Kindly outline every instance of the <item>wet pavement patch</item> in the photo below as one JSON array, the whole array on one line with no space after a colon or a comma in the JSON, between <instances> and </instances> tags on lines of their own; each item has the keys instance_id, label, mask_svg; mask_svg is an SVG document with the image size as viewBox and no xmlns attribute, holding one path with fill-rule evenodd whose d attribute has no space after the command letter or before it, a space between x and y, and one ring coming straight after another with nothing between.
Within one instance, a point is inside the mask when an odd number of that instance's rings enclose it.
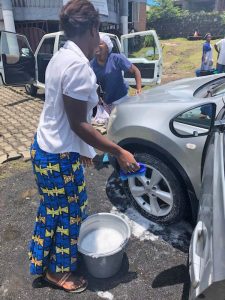
<instances>
[{"instance_id":1,"label":"wet pavement patch","mask_svg":"<svg viewBox=\"0 0 225 300\"><path fill-rule=\"evenodd\" d=\"M153 241L159 239L163 240L167 242L177 249L185 253L188 253L190 241L193 229L193 227L186 221L182 221L178 223L166 226L158 224L147 219L140 214L136 209L132 207L129 201L123 191L122 183L119 179L115 171L110 177L107 183L106 191L108 196L110 200L113 205L111 212L121 216L121 217L125 218L130 225L133 235L141 240L151 240Z\"/></svg>"}]
</instances>

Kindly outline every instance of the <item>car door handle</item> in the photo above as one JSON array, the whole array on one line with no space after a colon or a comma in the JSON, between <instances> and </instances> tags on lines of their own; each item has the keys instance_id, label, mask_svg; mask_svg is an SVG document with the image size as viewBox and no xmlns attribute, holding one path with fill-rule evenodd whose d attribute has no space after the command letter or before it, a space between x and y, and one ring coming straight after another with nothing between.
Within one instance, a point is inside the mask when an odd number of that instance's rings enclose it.
<instances>
[{"instance_id":1,"label":"car door handle","mask_svg":"<svg viewBox=\"0 0 225 300\"><path fill-rule=\"evenodd\" d=\"M194 277L192 283L192 284L195 289L198 285L200 281L200 266L201 258L198 254L197 252L197 248L198 242L202 234L203 230L203 225L202 221L199 221L194 231L193 236L193 254L192 259L193 269L193 275Z\"/></svg>"}]
</instances>

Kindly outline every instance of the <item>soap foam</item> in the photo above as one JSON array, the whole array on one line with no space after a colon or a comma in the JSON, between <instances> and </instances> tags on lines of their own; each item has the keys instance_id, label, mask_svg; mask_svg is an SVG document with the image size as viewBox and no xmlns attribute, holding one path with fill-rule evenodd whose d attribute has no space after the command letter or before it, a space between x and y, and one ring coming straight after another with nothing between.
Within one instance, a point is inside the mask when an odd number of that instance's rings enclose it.
<instances>
[{"instance_id":1,"label":"soap foam","mask_svg":"<svg viewBox=\"0 0 225 300\"><path fill-rule=\"evenodd\" d=\"M124 240L122 234L116 230L112 228L101 228L94 230L87 234L81 241L81 248L87 252L94 254L101 254L108 253L114 251L119 248L123 241Z\"/></svg>"}]
</instances>

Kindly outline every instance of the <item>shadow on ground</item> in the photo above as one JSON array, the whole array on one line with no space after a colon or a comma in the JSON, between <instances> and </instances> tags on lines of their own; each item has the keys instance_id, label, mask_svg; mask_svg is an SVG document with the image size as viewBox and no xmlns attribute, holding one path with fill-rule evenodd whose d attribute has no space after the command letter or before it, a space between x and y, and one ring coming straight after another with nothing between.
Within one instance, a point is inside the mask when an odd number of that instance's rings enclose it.
<instances>
[{"instance_id":1,"label":"shadow on ground","mask_svg":"<svg viewBox=\"0 0 225 300\"><path fill-rule=\"evenodd\" d=\"M92 291L94 292L99 290L103 291L107 291L112 289L116 287L121 284L124 284L136 279L137 277L137 273L135 272L130 272L129 269L129 261L127 256L125 252L123 259L121 268L117 274L112 277L103 279L99 279L92 276L88 272L82 257L79 258L80 262L79 263L80 265L78 269L79 269L79 274L81 274L87 279L89 283L88 286L88 290ZM42 276L35 279L32 284L33 288L44 288L50 286L43 278ZM53 288L55 287L51 285L52 289ZM54 288L57 289L57 287Z\"/></svg>"},{"instance_id":2,"label":"shadow on ground","mask_svg":"<svg viewBox=\"0 0 225 300\"><path fill-rule=\"evenodd\" d=\"M160 288L179 284L183 284L183 291L182 295L181 300L188 300L188 297L190 285L190 281L188 273L188 267L182 264L163 271L156 276L152 283L152 288Z\"/></svg>"}]
</instances>

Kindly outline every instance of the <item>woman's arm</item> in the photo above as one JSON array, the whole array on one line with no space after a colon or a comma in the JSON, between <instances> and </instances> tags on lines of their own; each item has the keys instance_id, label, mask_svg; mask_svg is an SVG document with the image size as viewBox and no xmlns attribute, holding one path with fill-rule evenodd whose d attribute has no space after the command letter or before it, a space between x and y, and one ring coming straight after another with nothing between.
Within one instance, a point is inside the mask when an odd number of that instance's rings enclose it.
<instances>
[{"instance_id":1,"label":"woman's arm","mask_svg":"<svg viewBox=\"0 0 225 300\"><path fill-rule=\"evenodd\" d=\"M136 66L132 64L130 69L129 70L130 73L134 74L136 83L137 93L137 94L141 93L141 85L142 87L141 80L141 74L139 70Z\"/></svg>"},{"instance_id":2,"label":"woman's arm","mask_svg":"<svg viewBox=\"0 0 225 300\"><path fill-rule=\"evenodd\" d=\"M84 141L88 144L104 152L110 153L116 157L121 168L126 172L131 172L135 171L139 169L139 167L132 154L109 140L92 127L92 125L87 122L87 101L81 101L77 100L63 94L64 105L70 125L71 129Z\"/></svg>"},{"instance_id":3,"label":"woman's arm","mask_svg":"<svg viewBox=\"0 0 225 300\"><path fill-rule=\"evenodd\" d=\"M215 44L214 47L217 52L218 54L219 52L219 50L217 44Z\"/></svg>"}]
</instances>

